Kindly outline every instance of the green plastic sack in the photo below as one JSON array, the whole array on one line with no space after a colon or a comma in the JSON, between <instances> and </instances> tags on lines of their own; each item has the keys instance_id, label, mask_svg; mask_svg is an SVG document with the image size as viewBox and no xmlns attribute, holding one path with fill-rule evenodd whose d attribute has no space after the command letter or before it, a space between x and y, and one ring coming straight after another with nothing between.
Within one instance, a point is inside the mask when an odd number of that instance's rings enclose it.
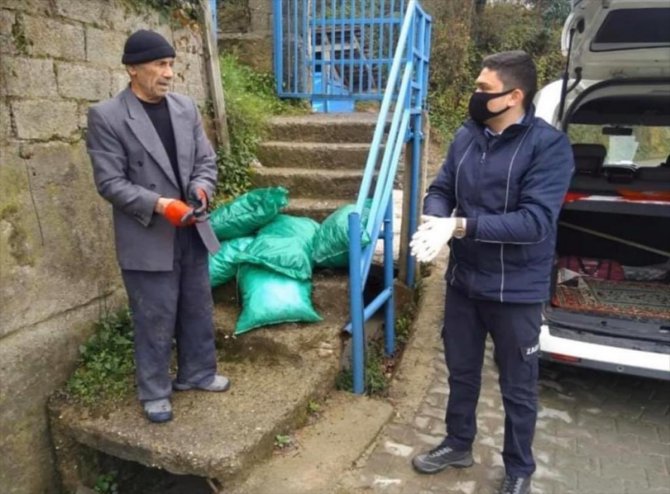
<instances>
[{"instance_id":1,"label":"green plastic sack","mask_svg":"<svg viewBox=\"0 0 670 494\"><path fill-rule=\"evenodd\" d=\"M349 233L348 218L349 214L354 211L356 205L350 204L341 207L336 210L324 220L315 236L313 244L313 259L317 267L341 268L347 267L349 263L349 242L348 231ZM371 242L368 231L362 230L361 246L365 247ZM365 205L362 216L363 222L367 221L369 215L371 202L369 199Z\"/></svg>"},{"instance_id":2,"label":"green plastic sack","mask_svg":"<svg viewBox=\"0 0 670 494\"><path fill-rule=\"evenodd\" d=\"M296 236L306 240L310 244L319 228L319 223L308 217L301 217L283 214L279 214L268 224L258 231L259 236L265 234L283 236Z\"/></svg>"},{"instance_id":3,"label":"green plastic sack","mask_svg":"<svg viewBox=\"0 0 670 494\"><path fill-rule=\"evenodd\" d=\"M282 187L269 187L271 188L254 189L242 195L230 202L219 207L211 213L210 221L218 240L224 240L248 236L271 221L278 215L280 210L288 204L288 191Z\"/></svg>"},{"instance_id":4,"label":"green plastic sack","mask_svg":"<svg viewBox=\"0 0 670 494\"><path fill-rule=\"evenodd\" d=\"M222 242L220 250L214 255L209 255L209 271L210 283L212 288L226 283L234 278L236 274L238 266L240 262L239 257L248 247L254 241L254 237L243 237Z\"/></svg>"},{"instance_id":5,"label":"green plastic sack","mask_svg":"<svg viewBox=\"0 0 670 494\"><path fill-rule=\"evenodd\" d=\"M313 239L319 227L318 223L310 218L293 216L280 214L271 222L259 230L255 240L240 257L240 261L262 267L296 279L305 280L311 279L313 266L312 253Z\"/></svg>"},{"instance_id":6,"label":"green plastic sack","mask_svg":"<svg viewBox=\"0 0 670 494\"><path fill-rule=\"evenodd\" d=\"M262 326L290 322L317 322L323 319L314 309L311 302L312 281L300 281L269 271L246 264L242 264L239 268L238 275L238 284L241 295L243 308L236 324L235 334L239 335Z\"/></svg>"},{"instance_id":7,"label":"green plastic sack","mask_svg":"<svg viewBox=\"0 0 670 494\"><path fill-rule=\"evenodd\" d=\"M312 276L312 244L297 236L283 236L263 234L259 234L243 253L239 255L240 262L251 264L268 269L280 274L299 280L310 280Z\"/></svg>"}]
</instances>

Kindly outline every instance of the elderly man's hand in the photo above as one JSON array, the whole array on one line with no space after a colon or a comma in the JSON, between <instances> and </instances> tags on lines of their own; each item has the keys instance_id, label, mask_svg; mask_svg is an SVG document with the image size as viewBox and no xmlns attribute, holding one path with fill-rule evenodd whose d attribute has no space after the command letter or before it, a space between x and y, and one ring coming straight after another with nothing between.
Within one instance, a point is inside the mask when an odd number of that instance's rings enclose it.
<instances>
[{"instance_id":1,"label":"elderly man's hand","mask_svg":"<svg viewBox=\"0 0 670 494\"><path fill-rule=\"evenodd\" d=\"M433 260L444 246L451 238L454 232L456 225L456 218L449 217L445 218L423 215L422 222L413 236L410 245L412 255L416 257L419 262L429 262Z\"/></svg>"}]
</instances>

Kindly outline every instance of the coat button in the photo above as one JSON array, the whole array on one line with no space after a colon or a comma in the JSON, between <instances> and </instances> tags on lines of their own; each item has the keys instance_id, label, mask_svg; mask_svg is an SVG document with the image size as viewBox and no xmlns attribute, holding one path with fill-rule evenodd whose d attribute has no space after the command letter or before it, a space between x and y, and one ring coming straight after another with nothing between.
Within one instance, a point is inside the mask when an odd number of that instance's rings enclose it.
<instances>
[{"instance_id":1,"label":"coat button","mask_svg":"<svg viewBox=\"0 0 670 494\"><path fill-rule=\"evenodd\" d=\"M142 167L143 166L143 162L140 160L137 161L138 166Z\"/></svg>"},{"instance_id":2,"label":"coat button","mask_svg":"<svg viewBox=\"0 0 670 494\"><path fill-rule=\"evenodd\" d=\"M149 187L152 191L153 190L156 188L156 185L154 184L150 184Z\"/></svg>"}]
</instances>

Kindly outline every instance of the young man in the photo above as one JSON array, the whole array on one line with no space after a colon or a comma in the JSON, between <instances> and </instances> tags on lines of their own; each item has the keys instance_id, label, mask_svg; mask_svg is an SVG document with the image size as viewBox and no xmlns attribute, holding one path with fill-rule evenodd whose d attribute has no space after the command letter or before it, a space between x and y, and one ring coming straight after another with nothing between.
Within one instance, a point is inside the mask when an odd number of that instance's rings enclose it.
<instances>
[{"instance_id":1,"label":"young man","mask_svg":"<svg viewBox=\"0 0 670 494\"><path fill-rule=\"evenodd\" d=\"M476 408L479 395L486 336L491 334L505 413L505 433L503 455L506 473L499 494L525 494L530 492L530 478L536 468L531 449L537 414L538 344L543 302L549 298L550 275L554 256L557 218L574 168L571 148L566 136L534 115L532 99L536 91L536 68L530 56L521 50L495 54L485 58L469 106L470 119L457 132L446 159L425 198L423 222L411 241L413 253L421 263L431 261L450 239L450 258L446 275L447 291L442 335L449 374L450 393L446 413L447 436L440 446L413 458L413 468L422 473L435 473L447 467L468 467L473 464L472 446L476 433Z\"/></svg>"},{"instance_id":2,"label":"young man","mask_svg":"<svg viewBox=\"0 0 670 494\"><path fill-rule=\"evenodd\" d=\"M141 30L131 35L126 42L122 59L130 78L130 85L115 97L91 107L88 114L87 148L92 161L95 183L100 194L112 204L117 254L132 313L134 327L136 374L139 396L148 419L154 423L172 420L171 390L199 389L209 391L226 391L229 386L228 378L216 374L217 366L214 340L213 305L208 272L208 249L215 250L217 246L204 211L214 191L217 172L214 153L204 133L199 113L191 98L169 92L175 55L174 48L157 32ZM171 382L169 368L173 336L177 342L178 368L176 380Z\"/></svg>"}]
</instances>

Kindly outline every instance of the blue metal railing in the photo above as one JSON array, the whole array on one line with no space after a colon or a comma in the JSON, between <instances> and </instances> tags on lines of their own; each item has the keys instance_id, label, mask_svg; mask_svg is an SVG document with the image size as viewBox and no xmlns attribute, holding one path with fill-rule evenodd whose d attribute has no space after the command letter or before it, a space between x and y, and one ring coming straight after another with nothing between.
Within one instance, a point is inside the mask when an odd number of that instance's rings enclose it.
<instances>
[{"instance_id":1,"label":"blue metal railing","mask_svg":"<svg viewBox=\"0 0 670 494\"><path fill-rule=\"evenodd\" d=\"M277 92L282 97L309 99L313 101L382 100L394 57L394 50L399 38L407 1L403 0L273 0L274 30L274 70L277 83Z\"/></svg>"},{"instance_id":2,"label":"blue metal railing","mask_svg":"<svg viewBox=\"0 0 670 494\"><path fill-rule=\"evenodd\" d=\"M430 55L432 21L416 0L409 0L398 38L394 56L389 72L380 112L355 208L349 217L349 230L350 248L349 257L351 322L347 328L352 332L352 363L354 392L361 395L365 390L365 322L383 306L385 310L384 335L386 353L390 355L395 349L393 282L393 206L392 189L402 150L408 142L411 148L410 190L404 192L410 194L410 209L408 230L410 237L416 229L423 133L422 129L427 90ZM384 288L376 298L365 307L363 301L363 290L369 274L376 243L378 238L383 238L384 252ZM407 283L413 286L415 274L415 263L413 257L407 256ZM363 248L361 236L365 230L373 242ZM372 196L372 200L367 217L363 216L365 203ZM389 117L391 121L389 133L385 133ZM378 155L383 146L384 151L380 162ZM391 104L395 105L391 114Z\"/></svg>"},{"instance_id":3,"label":"blue metal railing","mask_svg":"<svg viewBox=\"0 0 670 494\"><path fill-rule=\"evenodd\" d=\"M386 353L391 355L395 351L394 311L393 206L392 189L403 147L409 143L411 150L410 188L404 192L410 196L410 214L407 219L409 236L416 230L423 134L422 127L427 91L432 20L415 0L273 0L274 20L275 73L278 94L283 97L305 98L322 102L325 109L332 109L333 102L360 100L381 100L381 108L354 212L349 217L350 302L351 320L346 329L351 332L353 341L352 362L354 392L359 394L365 392L365 322L383 307L385 316L384 335ZM363 301L363 291L369 275L376 244L381 237L384 247L384 287L380 294L366 306ZM413 286L415 274L415 260L409 257L406 265L407 283ZM361 241L364 231L373 242L363 248ZM370 209L363 217L364 206Z\"/></svg>"}]
</instances>

